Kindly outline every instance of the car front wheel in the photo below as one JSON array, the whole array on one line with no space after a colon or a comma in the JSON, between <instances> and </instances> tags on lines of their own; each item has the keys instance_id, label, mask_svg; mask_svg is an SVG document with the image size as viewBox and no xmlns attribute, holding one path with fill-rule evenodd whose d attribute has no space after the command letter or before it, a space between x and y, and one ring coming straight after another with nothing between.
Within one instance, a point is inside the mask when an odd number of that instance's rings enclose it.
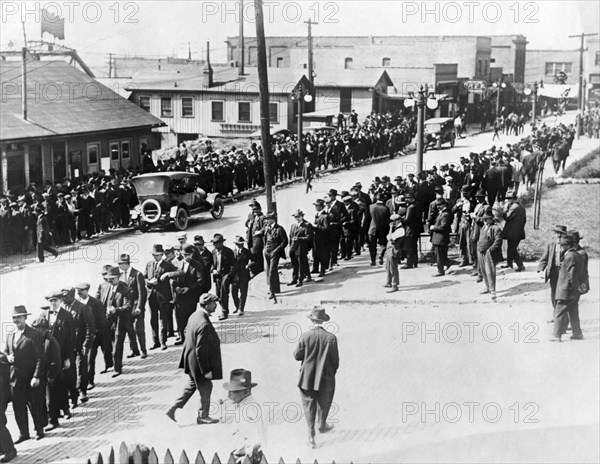
<instances>
[{"instance_id":1,"label":"car front wheel","mask_svg":"<svg viewBox=\"0 0 600 464\"><path fill-rule=\"evenodd\" d=\"M177 230L183 230L187 229L188 224L189 220L189 216L187 211L184 207L179 207L177 210L174 220L174 223Z\"/></svg>"},{"instance_id":2,"label":"car front wheel","mask_svg":"<svg viewBox=\"0 0 600 464\"><path fill-rule=\"evenodd\" d=\"M218 219L222 218L224 211L224 205L222 199L218 198L214 200L214 202L213 206L211 210L211 214L214 219Z\"/></svg>"}]
</instances>

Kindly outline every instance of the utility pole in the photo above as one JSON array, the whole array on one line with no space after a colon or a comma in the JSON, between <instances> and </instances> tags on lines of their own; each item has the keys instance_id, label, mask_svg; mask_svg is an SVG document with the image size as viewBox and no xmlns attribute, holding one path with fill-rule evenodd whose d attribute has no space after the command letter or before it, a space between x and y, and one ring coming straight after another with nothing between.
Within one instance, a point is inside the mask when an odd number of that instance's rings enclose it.
<instances>
[{"instance_id":1,"label":"utility pole","mask_svg":"<svg viewBox=\"0 0 600 464\"><path fill-rule=\"evenodd\" d=\"M314 66L313 50L312 29L312 25L318 25L318 22L313 22L310 18L310 20L303 22L308 25L308 77L312 87L314 84L313 68Z\"/></svg>"},{"instance_id":2,"label":"utility pole","mask_svg":"<svg viewBox=\"0 0 600 464\"><path fill-rule=\"evenodd\" d=\"M583 80L584 76L583 65L584 40L585 36L586 37L599 35L597 33L589 34L583 33L579 35L571 35L567 37L571 38L575 38L580 37L580 46L579 50L580 54L580 67L579 82L578 99L578 103L579 111L577 117L577 139L579 139L582 132L582 120L584 107L583 106Z\"/></svg>"},{"instance_id":3,"label":"utility pole","mask_svg":"<svg viewBox=\"0 0 600 464\"><path fill-rule=\"evenodd\" d=\"M25 28L25 24L23 21L22 24L24 41L24 45L22 49L22 74L21 78L22 82L22 87L21 91L22 95L22 116L24 120L27 120L28 115L27 106L27 54L28 56L27 47L27 42Z\"/></svg>"},{"instance_id":4,"label":"utility pole","mask_svg":"<svg viewBox=\"0 0 600 464\"><path fill-rule=\"evenodd\" d=\"M244 7L243 0L239 0L239 26L238 61L238 75L243 77L244 73L244 13Z\"/></svg>"},{"instance_id":5,"label":"utility pole","mask_svg":"<svg viewBox=\"0 0 600 464\"><path fill-rule=\"evenodd\" d=\"M108 77L111 78L112 78L112 65L113 61L112 58L113 54L111 53L109 53L109 63L108 61L109 68Z\"/></svg>"},{"instance_id":6,"label":"utility pole","mask_svg":"<svg viewBox=\"0 0 600 464\"><path fill-rule=\"evenodd\" d=\"M265 183L265 188L267 203L267 211L277 213L277 207L275 197L274 176L270 129L269 98L269 91L266 52L266 44L264 28L263 0L254 0L256 24L257 54L257 68L259 80L260 107L261 127L261 141L263 153L263 160Z\"/></svg>"},{"instance_id":7,"label":"utility pole","mask_svg":"<svg viewBox=\"0 0 600 464\"><path fill-rule=\"evenodd\" d=\"M192 59L191 46L190 42L188 42L188 62L191 62Z\"/></svg>"}]
</instances>

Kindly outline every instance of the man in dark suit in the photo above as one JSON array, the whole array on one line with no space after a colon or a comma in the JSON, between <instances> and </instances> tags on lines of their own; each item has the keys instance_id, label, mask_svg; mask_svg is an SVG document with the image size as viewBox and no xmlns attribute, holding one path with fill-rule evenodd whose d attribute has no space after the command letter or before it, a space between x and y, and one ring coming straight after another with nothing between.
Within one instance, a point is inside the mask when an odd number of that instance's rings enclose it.
<instances>
[{"instance_id":1,"label":"man in dark suit","mask_svg":"<svg viewBox=\"0 0 600 464\"><path fill-rule=\"evenodd\" d=\"M495 223L495 219L490 209L486 210L481 217L484 222L479 234L479 239L477 244L479 269L486 287L482 294L491 294L492 301L496 299L496 265L499 261L501 256L502 236L499 225Z\"/></svg>"},{"instance_id":2,"label":"man in dark suit","mask_svg":"<svg viewBox=\"0 0 600 464\"><path fill-rule=\"evenodd\" d=\"M110 324L112 328L114 373L111 377L118 377L122 372L122 363L124 342L127 332L127 325L131 316L132 307L129 290L126 284L120 281L120 270L116 267L111 267L107 272L105 278L105 283L101 284L96 298L102 302L106 310Z\"/></svg>"},{"instance_id":3,"label":"man in dark suit","mask_svg":"<svg viewBox=\"0 0 600 464\"><path fill-rule=\"evenodd\" d=\"M324 277L326 271L329 267L330 252L329 251L330 240L329 236L330 232L329 216L325 210L325 201L322 199L317 199L314 204L316 212L314 227L313 268L312 273L318 273L319 277Z\"/></svg>"},{"instance_id":4,"label":"man in dark suit","mask_svg":"<svg viewBox=\"0 0 600 464\"><path fill-rule=\"evenodd\" d=\"M276 294L280 292L280 284L278 268L280 258L285 260L285 249L288 244L288 238L284 228L277 224L277 214L273 212L268 212L265 217L266 219L266 225L261 233L264 240L264 247L263 252L266 263L266 276L270 294L268 299L273 299L277 304Z\"/></svg>"},{"instance_id":5,"label":"man in dark suit","mask_svg":"<svg viewBox=\"0 0 600 464\"><path fill-rule=\"evenodd\" d=\"M315 422L318 409L319 415L319 431L324 434L333 428L333 424L327 424L327 418L333 399L335 391L335 376L339 366L339 357L337 339L334 335L323 328L322 324L330 319L323 307L314 307L308 317L315 323L311 329L303 333L294 353L295 359L301 362L300 375L298 386L301 392L302 402L309 429L309 444L316 449L315 437Z\"/></svg>"},{"instance_id":6,"label":"man in dark suit","mask_svg":"<svg viewBox=\"0 0 600 464\"><path fill-rule=\"evenodd\" d=\"M438 212L434 225L429 228L432 233L431 244L434 247L438 272L434 277L445 276L445 269L448 260L447 255L450 239L451 227L453 218L451 213L448 208L446 201L442 199L443 200L437 202Z\"/></svg>"},{"instance_id":7,"label":"man in dark suit","mask_svg":"<svg viewBox=\"0 0 600 464\"><path fill-rule=\"evenodd\" d=\"M297 210L293 215L296 221L290 228L289 241L290 246L289 253L293 269L293 274L292 281L288 284L289 286L296 285L296 287L302 287L304 279L311 280L308 259L308 253L313 243L313 234L312 225L305 220L303 211Z\"/></svg>"},{"instance_id":8,"label":"man in dark suit","mask_svg":"<svg viewBox=\"0 0 600 464\"><path fill-rule=\"evenodd\" d=\"M584 267L583 258L575 251L573 236L567 233L561 237L560 244L563 257L559 273L556 290L556 303L555 307L553 335L550 341L560 342L562 335L566 333L567 328L570 322L573 332L571 340L582 340L583 338L579 317L579 303L582 287L582 280L584 276Z\"/></svg>"},{"instance_id":9,"label":"man in dark suit","mask_svg":"<svg viewBox=\"0 0 600 464\"><path fill-rule=\"evenodd\" d=\"M506 193L507 210L504 214L505 224L503 230L503 237L507 242L507 263L501 268L512 268L513 262L517 265L516 272L521 272L525 270L522 259L518 251L518 246L521 240L525 239L526 210L518 201L518 197L516 191L510 191Z\"/></svg>"},{"instance_id":10,"label":"man in dark suit","mask_svg":"<svg viewBox=\"0 0 600 464\"><path fill-rule=\"evenodd\" d=\"M75 289L70 287L62 289L62 295L63 307L72 314L74 320L76 332L75 351L77 370L77 382L69 382L69 387L70 397L74 407L77 407L79 393L81 393L81 402L84 403L88 401L87 393L88 375L88 356L92 346L95 333L95 319L92 310L88 307L75 299Z\"/></svg>"},{"instance_id":11,"label":"man in dark suit","mask_svg":"<svg viewBox=\"0 0 600 464\"><path fill-rule=\"evenodd\" d=\"M201 402L201 412L196 419L198 424L216 424L220 420L209 417L210 399L212 388L212 380L222 379L222 366L220 344L219 338L210 320L210 315L215 311L218 299L215 295L208 293L201 295L198 308L190 318L186 327L185 340L179 366L189 377L189 382L173 406L166 413L171 420L175 421L175 413L177 409L183 408L197 390L200 394Z\"/></svg>"},{"instance_id":12,"label":"man in dark suit","mask_svg":"<svg viewBox=\"0 0 600 464\"><path fill-rule=\"evenodd\" d=\"M57 428L61 409L64 412L66 417L71 418L69 402L69 385L76 381L76 359L75 348L77 332L76 327L76 323L71 313L61 306L62 296L62 292L58 291L52 291L46 297L49 304L48 314L49 326L51 335L56 339L59 345L61 356L61 365L62 375L56 380L51 392L48 404L50 425Z\"/></svg>"},{"instance_id":13,"label":"man in dark suit","mask_svg":"<svg viewBox=\"0 0 600 464\"><path fill-rule=\"evenodd\" d=\"M94 316L96 332L93 343L88 356L88 390L95 388L95 364L98 348L102 350L105 366L104 372L113 367L111 334L110 329L106 315L106 310L103 304L97 299L89 295L90 283L82 282L75 286L78 296L79 301L90 308Z\"/></svg>"},{"instance_id":14,"label":"man in dark suit","mask_svg":"<svg viewBox=\"0 0 600 464\"><path fill-rule=\"evenodd\" d=\"M180 269L174 272L169 273L173 281L173 290L176 307L176 313L177 325L179 332L175 345L181 345L184 343L185 331L189 318L195 310L201 294L200 291L204 287L203 280L205 275L203 262L194 260L193 256L198 254L197 248L190 244L185 244L182 249L182 254L184 259Z\"/></svg>"},{"instance_id":15,"label":"man in dark suit","mask_svg":"<svg viewBox=\"0 0 600 464\"><path fill-rule=\"evenodd\" d=\"M344 244L342 248L342 259L346 260L350 260L352 256L352 252L357 248L356 244L358 239L360 225L360 211L358 203L355 202L349 192L342 192L342 198L345 207L348 213L347 219L342 224L343 235L342 240Z\"/></svg>"},{"instance_id":16,"label":"man in dark suit","mask_svg":"<svg viewBox=\"0 0 600 464\"><path fill-rule=\"evenodd\" d=\"M491 206L493 206L502 188L502 176L501 172L497 169L495 161L492 165L485 173L482 180L482 188L487 192L488 204Z\"/></svg>"},{"instance_id":17,"label":"man in dark suit","mask_svg":"<svg viewBox=\"0 0 600 464\"><path fill-rule=\"evenodd\" d=\"M348 220L348 213L344 204L336 199L338 193L336 189L331 189L328 193L329 199L327 202L327 212L329 216L330 228L331 232L330 237L330 264L331 268L337 264L340 245L340 241L342 234L342 224ZM342 250L342 254L345 254L345 250Z\"/></svg>"},{"instance_id":18,"label":"man in dark suit","mask_svg":"<svg viewBox=\"0 0 600 464\"><path fill-rule=\"evenodd\" d=\"M416 203L414 195L412 193L408 193L405 198L408 204L405 215L402 218L405 229L405 239L404 243L407 259L406 264L400 269L407 269L416 268L418 265L418 242L420 235L423 231L422 213L418 203Z\"/></svg>"},{"instance_id":19,"label":"man in dark suit","mask_svg":"<svg viewBox=\"0 0 600 464\"><path fill-rule=\"evenodd\" d=\"M177 271L176 267L164 258L164 250L161 244L154 244L152 254L154 260L148 262L146 266L145 277L148 290L148 304L150 308L150 323L153 334L153 346L149 349L153 350L160 347L164 350L168 349L166 344L168 335L169 321L172 317L172 294L171 285L168 279L169 273ZM160 333L159 330L159 320L160 322Z\"/></svg>"},{"instance_id":20,"label":"man in dark suit","mask_svg":"<svg viewBox=\"0 0 600 464\"><path fill-rule=\"evenodd\" d=\"M216 292L215 292L221 303L222 313L219 318L220 321L228 318L229 310L229 296L232 277L232 270L234 258L233 251L229 248L224 246L225 239L222 234L215 234L212 240L213 246L213 264L212 271L213 279L215 284Z\"/></svg>"},{"instance_id":21,"label":"man in dark suit","mask_svg":"<svg viewBox=\"0 0 600 464\"><path fill-rule=\"evenodd\" d=\"M246 240L250 251L252 255L251 268L250 270L253 277L263 271L264 271L264 264L263 249L264 245L261 233L265 225L265 216L261 209L261 205L254 199L250 204L252 211L249 215L246 224L247 229Z\"/></svg>"},{"instance_id":22,"label":"man in dark suit","mask_svg":"<svg viewBox=\"0 0 600 464\"><path fill-rule=\"evenodd\" d=\"M121 275L120 280L124 282L129 289L132 307L132 316L127 327L128 336L132 352L127 357L132 358L140 355L140 349L143 359L147 357L144 316L147 297L147 290L144 277L141 272L137 270L130 265L130 256L127 254L121 254L118 264L121 271Z\"/></svg>"},{"instance_id":23,"label":"man in dark suit","mask_svg":"<svg viewBox=\"0 0 600 464\"><path fill-rule=\"evenodd\" d=\"M243 316L247 298L249 282L251 278L250 270L251 268L252 253L248 249L244 247L245 242L244 238L240 236L236 236L234 242L235 246L234 253L233 276L231 290L235 308L234 314L239 312L238 316Z\"/></svg>"},{"instance_id":24,"label":"man in dark suit","mask_svg":"<svg viewBox=\"0 0 600 464\"><path fill-rule=\"evenodd\" d=\"M1 462L10 462L17 454L10 432L6 426L7 422L6 411L9 402L11 402L11 394L10 375L11 367L7 355L0 351L0 454L2 455Z\"/></svg>"},{"instance_id":25,"label":"man in dark suit","mask_svg":"<svg viewBox=\"0 0 600 464\"><path fill-rule=\"evenodd\" d=\"M27 407L32 416L38 440L44 438L44 428L47 424L47 414L45 398L45 392L42 387L41 379L44 372L44 355L42 339L38 332L25 323L29 314L24 306L15 306L13 312L13 322L16 327L16 331L7 334L6 343L3 351L11 365L11 390L15 419L21 435L14 443L18 444L29 439L29 423L27 413Z\"/></svg>"},{"instance_id":26,"label":"man in dark suit","mask_svg":"<svg viewBox=\"0 0 600 464\"><path fill-rule=\"evenodd\" d=\"M42 207L36 207L35 212L37 216L36 230L37 246L36 245L38 261L43 263L45 259L44 255L44 251L48 251L52 253L56 259L59 253L57 249L51 246L52 240L49 223Z\"/></svg>"},{"instance_id":27,"label":"man in dark suit","mask_svg":"<svg viewBox=\"0 0 600 464\"><path fill-rule=\"evenodd\" d=\"M194 237L194 245L197 249L200 257L199 261L203 263L202 271L203 275L200 291L200 295L204 293L208 293L211 289L212 285L211 275L211 271L213 262L213 256L211 252L205 247L205 242L202 236L198 235Z\"/></svg>"},{"instance_id":28,"label":"man in dark suit","mask_svg":"<svg viewBox=\"0 0 600 464\"><path fill-rule=\"evenodd\" d=\"M369 238L369 248L371 260L371 266L376 266L377 250L377 245L382 246L382 251L380 255L379 263L383 265L383 258L387 244L387 235L389 231L390 219L390 210L384 205L385 195L383 194L378 194L376 203L370 205L370 213L371 221L368 232Z\"/></svg>"},{"instance_id":29,"label":"man in dark suit","mask_svg":"<svg viewBox=\"0 0 600 464\"><path fill-rule=\"evenodd\" d=\"M559 271L561 263L561 254L560 241L561 237L567 233L567 227L563 225L556 225L553 230L555 234L555 240L546 244L538 265L537 271L545 281L543 282L550 282L552 310L554 315L556 301L555 297ZM553 318L552 320L548 321L550 323L554 322Z\"/></svg>"},{"instance_id":30,"label":"man in dark suit","mask_svg":"<svg viewBox=\"0 0 600 464\"><path fill-rule=\"evenodd\" d=\"M575 230L571 230L567 233L573 237L574 245L574 249L580 256L582 258L583 266L582 289L585 289L582 293L586 293L590 290L589 277L589 273L588 268L589 258L588 254L583 247L580 246L580 240L584 238L579 234L579 231Z\"/></svg>"}]
</instances>

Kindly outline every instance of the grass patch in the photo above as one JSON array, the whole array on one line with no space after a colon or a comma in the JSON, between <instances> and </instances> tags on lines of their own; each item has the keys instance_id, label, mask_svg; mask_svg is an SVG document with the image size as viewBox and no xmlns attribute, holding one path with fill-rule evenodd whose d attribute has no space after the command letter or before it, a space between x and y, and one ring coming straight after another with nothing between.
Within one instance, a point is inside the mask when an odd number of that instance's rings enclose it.
<instances>
[{"instance_id":1,"label":"grass patch","mask_svg":"<svg viewBox=\"0 0 600 464\"><path fill-rule=\"evenodd\" d=\"M600 178L600 147L595 149L585 156L569 165L565 170L562 177L567 178L576 178L580 179L593 178Z\"/></svg>"},{"instance_id":2,"label":"grass patch","mask_svg":"<svg viewBox=\"0 0 600 464\"><path fill-rule=\"evenodd\" d=\"M597 185L578 184L558 185L550 189L544 189L542 196L540 222L540 230L533 230L533 203L526 205L527 212L526 237L519 247L523 260L534 261L539 259L547 242L554 239L553 227L557 224L564 224L570 229L577 229L584 238L581 243L592 259L600 257L600 234L598 228L600 221L600 189Z\"/></svg>"}]
</instances>

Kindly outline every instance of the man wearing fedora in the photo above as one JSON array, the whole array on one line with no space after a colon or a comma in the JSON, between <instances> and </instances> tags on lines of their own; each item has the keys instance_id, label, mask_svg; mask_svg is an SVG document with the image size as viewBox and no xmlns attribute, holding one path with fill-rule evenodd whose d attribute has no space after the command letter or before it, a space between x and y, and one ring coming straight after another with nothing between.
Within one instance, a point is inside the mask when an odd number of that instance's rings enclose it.
<instances>
[{"instance_id":1,"label":"man wearing fedora","mask_svg":"<svg viewBox=\"0 0 600 464\"><path fill-rule=\"evenodd\" d=\"M159 244L154 244L152 252L153 260L149 261L146 266L144 276L148 290L148 303L150 310L150 323L153 335L153 346L149 349L152 350L161 347L163 351L167 349L167 341L169 329L169 320L172 319L173 301L171 286L169 279L169 273L177 271L177 268L170 262L165 259L163 246Z\"/></svg>"},{"instance_id":2,"label":"man wearing fedora","mask_svg":"<svg viewBox=\"0 0 600 464\"><path fill-rule=\"evenodd\" d=\"M368 232L369 238L369 248L371 260L371 266L376 265L377 251L377 246L379 245L383 248L380 256L379 263L383 265L383 258L387 244L387 235L389 231L390 219L390 210L383 204L386 198L384 194L377 194L377 200L375 204L370 205L370 214L371 221Z\"/></svg>"},{"instance_id":3,"label":"man wearing fedora","mask_svg":"<svg viewBox=\"0 0 600 464\"><path fill-rule=\"evenodd\" d=\"M198 308L189 319L186 328L184 344L179 366L190 377L181 395L166 413L171 420L175 421L175 413L177 409L182 409L197 390L200 394L201 406L197 419L197 424L214 424L220 421L209 417L210 399L212 388L212 380L222 379L222 366L220 344L219 338L210 320L210 316L216 309L219 299L215 294L205 293L200 298Z\"/></svg>"},{"instance_id":4,"label":"man wearing fedora","mask_svg":"<svg viewBox=\"0 0 600 464\"><path fill-rule=\"evenodd\" d=\"M106 311L104 306L100 301L89 294L90 284L86 282L81 282L76 285L77 297L79 301L90 308L94 316L96 330L93 343L88 356L88 390L95 388L95 364L98 348L101 348L105 364L105 370L113 366L112 356L112 347L110 329L106 315Z\"/></svg>"},{"instance_id":5,"label":"man wearing fedora","mask_svg":"<svg viewBox=\"0 0 600 464\"><path fill-rule=\"evenodd\" d=\"M583 239L578 230L571 230L567 233L573 237L574 245L574 250L581 256L583 265L581 293L587 293L590 287L589 280L589 275L588 266L589 258L588 254L580 244L580 240Z\"/></svg>"},{"instance_id":6,"label":"man wearing fedora","mask_svg":"<svg viewBox=\"0 0 600 464\"><path fill-rule=\"evenodd\" d=\"M357 243L360 224L360 209L358 203L355 202L349 192L345 191L343 194L342 199L348 213L346 220L342 224L343 235L341 239L343 244L341 248L342 255L342 259L346 260L350 260L353 252L358 248Z\"/></svg>"},{"instance_id":7,"label":"man wearing fedora","mask_svg":"<svg viewBox=\"0 0 600 464\"><path fill-rule=\"evenodd\" d=\"M222 234L215 234L212 240L213 247L213 259L212 274L215 285L215 292L221 304L222 313L219 317L220 321L228 318L229 312L229 295L233 274L234 254L232 250L224 245L225 239Z\"/></svg>"},{"instance_id":8,"label":"man wearing fedora","mask_svg":"<svg viewBox=\"0 0 600 464\"><path fill-rule=\"evenodd\" d=\"M30 439L29 428L29 422L27 412L28 407L32 417L38 440L44 438L44 428L48 422L45 394L41 380L44 373L44 352L41 334L26 323L27 316L31 315L23 305L14 307L12 318L16 327L16 331L8 333L3 351L11 365L11 373L10 382L14 413L20 436L14 443L17 444Z\"/></svg>"},{"instance_id":9,"label":"man wearing fedora","mask_svg":"<svg viewBox=\"0 0 600 464\"><path fill-rule=\"evenodd\" d=\"M36 226L37 236L37 246L36 244L38 262L43 263L45 260L44 251L48 251L53 254L55 258L58 257L59 251L51 245L52 239L50 232L50 227L46 216L42 207L36 207L35 211L37 218Z\"/></svg>"},{"instance_id":10,"label":"man wearing fedora","mask_svg":"<svg viewBox=\"0 0 600 464\"><path fill-rule=\"evenodd\" d=\"M486 210L482 217L484 224L481 230L477 246L478 248L478 255L479 269L486 287L482 294L491 294L492 301L496 299L496 265L499 261L501 255L502 239L502 232L499 226L495 223L495 219L492 211Z\"/></svg>"},{"instance_id":11,"label":"man wearing fedora","mask_svg":"<svg viewBox=\"0 0 600 464\"><path fill-rule=\"evenodd\" d=\"M503 237L507 242L507 263L501 268L512 268L514 262L517 266L516 272L521 272L525 270L522 259L518 251L518 246L521 240L525 240L526 209L518 202L518 197L516 191L510 191L506 193L507 210L504 215L505 222L503 230Z\"/></svg>"},{"instance_id":12,"label":"man wearing fedora","mask_svg":"<svg viewBox=\"0 0 600 464\"><path fill-rule=\"evenodd\" d=\"M331 268L338 264L338 257L340 246L340 242L342 234L342 224L348 219L348 213L344 204L337 200L338 191L334 189L330 189L328 193L327 207L327 211L329 218L331 232L330 253L330 264Z\"/></svg>"},{"instance_id":13,"label":"man wearing fedora","mask_svg":"<svg viewBox=\"0 0 600 464\"><path fill-rule=\"evenodd\" d=\"M482 188L475 193L475 199L476 203L474 209L470 214L471 220L471 224L469 236L470 243L471 257L474 270L471 274L471 276L478 276L477 282L482 282L483 277L479 269L477 245L479 240L481 228L483 227L484 223L482 217L485 211L488 206L486 200L486 195Z\"/></svg>"},{"instance_id":14,"label":"man wearing fedora","mask_svg":"<svg viewBox=\"0 0 600 464\"><path fill-rule=\"evenodd\" d=\"M68 379L70 397L74 408L78 404L79 392L81 395L81 403L87 402L88 366L87 362L95 334L95 319L91 309L79 301L75 300L75 289L71 287L62 288L62 305L73 317L74 321L75 337L75 350L77 374L77 379Z\"/></svg>"},{"instance_id":15,"label":"man wearing fedora","mask_svg":"<svg viewBox=\"0 0 600 464\"><path fill-rule=\"evenodd\" d=\"M322 199L317 199L314 204L316 211L315 220L313 229L314 231L313 264L312 273L318 273L319 277L324 277L326 271L329 267L328 263L330 258L329 246L330 240L330 228L329 217L325 209L325 201Z\"/></svg>"},{"instance_id":16,"label":"man wearing fedora","mask_svg":"<svg viewBox=\"0 0 600 464\"><path fill-rule=\"evenodd\" d=\"M313 245L313 228L311 224L304 219L304 212L299 209L292 215L297 222L292 224L290 230L289 239L290 247L289 252L293 270L293 275L292 280L288 285L290 286L295 285L301 288L304 280L311 281L308 259L308 253Z\"/></svg>"},{"instance_id":17,"label":"man wearing fedora","mask_svg":"<svg viewBox=\"0 0 600 464\"><path fill-rule=\"evenodd\" d=\"M405 239L404 243L407 260L402 269L407 269L416 268L418 265L418 242L420 235L423 231L422 213L419 204L417 203L413 194L409 192L406 196L405 199L408 205L404 217L402 218L405 229Z\"/></svg>"},{"instance_id":18,"label":"man wearing fedora","mask_svg":"<svg viewBox=\"0 0 600 464\"><path fill-rule=\"evenodd\" d=\"M62 375L55 382L53 395L51 395L48 403L50 423L52 427L57 427L61 409L64 412L66 417L70 419L69 392L69 385L76 381L76 357L75 353L76 333L76 323L71 313L61 306L62 294L60 291L52 291L45 297L48 301L48 316L50 332L52 336L56 339L59 345L61 356L61 363Z\"/></svg>"},{"instance_id":19,"label":"man wearing fedora","mask_svg":"<svg viewBox=\"0 0 600 464\"><path fill-rule=\"evenodd\" d=\"M252 376L250 371L243 369L235 369L230 372L230 381L223 384L223 388L228 392L228 398L235 406L235 414L230 414L228 409L225 416L233 416L234 430L232 434L233 440L239 444L231 453L236 463L242 464L246 458L252 464L260 464L263 455L261 447L266 444L266 428L264 418L261 409L252 396L252 389L258 385L252 382Z\"/></svg>"},{"instance_id":20,"label":"man wearing fedora","mask_svg":"<svg viewBox=\"0 0 600 464\"><path fill-rule=\"evenodd\" d=\"M244 315L245 306L247 298L249 282L251 278L250 272L252 256L251 252L244 246L245 242L244 238L240 236L236 236L234 242L235 246L234 250L233 275L231 288L234 304L236 309L232 314Z\"/></svg>"},{"instance_id":21,"label":"man wearing fedora","mask_svg":"<svg viewBox=\"0 0 600 464\"><path fill-rule=\"evenodd\" d=\"M333 399L335 391L335 376L339 366L339 356L336 336L326 330L322 325L331 319L324 308L316 306L312 310L308 317L313 322L313 326L302 334L294 353L295 359L301 362L300 375L298 383L309 430L309 443L312 448L316 448L315 438L315 420L319 411L319 431L324 434L332 429L333 425L327 423L327 418Z\"/></svg>"},{"instance_id":22,"label":"man wearing fedora","mask_svg":"<svg viewBox=\"0 0 600 464\"><path fill-rule=\"evenodd\" d=\"M461 196L452 208L453 213L457 219L458 227L457 241L460 249L461 261L460 267L464 267L469 266L471 254L470 249L470 235L471 219L470 214L473 209L471 202L469 199L471 188L468 186L463 186L461 190Z\"/></svg>"},{"instance_id":23,"label":"man wearing fedora","mask_svg":"<svg viewBox=\"0 0 600 464\"><path fill-rule=\"evenodd\" d=\"M572 234L567 233L560 238L560 245L563 256L559 272L555 296L556 300L554 315L554 325L553 334L549 341L560 342L562 335L566 333L567 328L570 322L573 332L571 340L582 340L583 338L579 317L579 300L582 293L582 280L584 277L584 267L583 258L576 252Z\"/></svg>"},{"instance_id":24,"label":"man wearing fedora","mask_svg":"<svg viewBox=\"0 0 600 464\"><path fill-rule=\"evenodd\" d=\"M262 211L260 203L254 200L250 203L251 211L245 224L247 229L246 232L246 239L250 251L252 255L251 268L251 274L254 276L265 270L264 269L263 247L264 245L261 233L265 226L265 216Z\"/></svg>"},{"instance_id":25,"label":"man wearing fedora","mask_svg":"<svg viewBox=\"0 0 600 464\"><path fill-rule=\"evenodd\" d=\"M120 269L117 267L110 267L107 271L104 283L100 284L96 297L105 306L112 332L113 348L113 359L114 373L112 377L118 377L122 372L122 364L124 341L127 334L127 327L131 314L132 308L129 289L125 283L120 280Z\"/></svg>"},{"instance_id":26,"label":"man wearing fedora","mask_svg":"<svg viewBox=\"0 0 600 464\"><path fill-rule=\"evenodd\" d=\"M131 352L127 357L132 358L140 355L140 349L142 354L142 358L146 358L147 354L145 332L145 309L147 298L147 290L144 277L142 273L131 266L129 254L121 254L118 261L118 265L121 271L120 280L126 284L129 289L132 307L132 316L129 320L127 331Z\"/></svg>"},{"instance_id":27,"label":"man wearing fedora","mask_svg":"<svg viewBox=\"0 0 600 464\"><path fill-rule=\"evenodd\" d=\"M550 282L550 294L553 314L553 316L556 304L556 299L555 297L559 271L561 265L562 255L560 244L561 237L567 234L567 226L563 225L557 225L552 229L555 235L555 240L546 243L541 257L538 263L537 272L544 280L544 282ZM551 323L554 322L554 318L547 322Z\"/></svg>"},{"instance_id":28,"label":"man wearing fedora","mask_svg":"<svg viewBox=\"0 0 600 464\"><path fill-rule=\"evenodd\" d=\"M434 249L438 272L434 277L445 276L445 268L448 264L448 257L447 257L450 240L450 236L453 219L452 213L449 210L447 202L443 199L437 201L438 214L436 216L435 222L429 229L432 234L431 238L431 242Z\"/></svg>"},{"instance_id":29,"label":"man wearing fedora","mask_svg":"<svg viewBox=\"0 0 600 464\"><path fill-rule=\"evenodd\" d=\"M402 220L400 214L393 214L391 217L390 232L387 238L388 243L387 245L385 257L385 264L387 277L386 288L392 288L386 293L393 293L398 291L399 281L399 276L398 267L402 258L403 243L405 235L405 230L402 224Z\"/></svg>"},{"instance_id":30,"label":"man wearing fedora","mask_svg":"<svg viewBox=\"0 0 600 464\"><path fill-rule=\"evenodd\" d=\"M274 303L277 303L276 294L281 292L278 268L280 259L285 259L285 249L288 244L288 238L284 228L277 223L277 214L274 212L268 212L265 217L266 219L266 224L262 232L264 243L263 253L265 258L266 266L266 276L269 289L269 299L274 300Z\"/></svg>"}]
</instances>

